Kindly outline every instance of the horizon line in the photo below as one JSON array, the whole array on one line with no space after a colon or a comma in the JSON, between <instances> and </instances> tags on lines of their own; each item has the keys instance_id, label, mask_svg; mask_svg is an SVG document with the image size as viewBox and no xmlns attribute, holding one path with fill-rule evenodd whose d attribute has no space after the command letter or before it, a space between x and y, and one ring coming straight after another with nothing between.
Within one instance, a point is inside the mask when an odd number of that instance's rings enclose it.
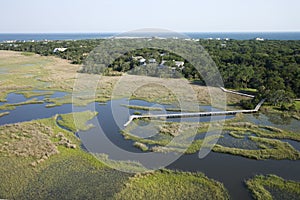
<instances>
[{"instance_id":1,"label":"horizon line","mask_svg":"<svg viewBox=\"0 0 300 200\"><path fill-rule=\"evenodd\" d=\"M268 31L268 30L261 31L255 30L257 31L170 31L170 33L213 33L300 33L300 30L272 30ZM111 34L130 33L137 33L134 31L112 31L94 32L95 31L89 32L75 32L77 31L72 32L66 31L68 32L0 32L0 34ZM162 31L159 31L155 32L152 33L167 33L169 32ZM144 32L136 32L139 33L151 33L146 31Z\"/></svg>"}]
</instances>

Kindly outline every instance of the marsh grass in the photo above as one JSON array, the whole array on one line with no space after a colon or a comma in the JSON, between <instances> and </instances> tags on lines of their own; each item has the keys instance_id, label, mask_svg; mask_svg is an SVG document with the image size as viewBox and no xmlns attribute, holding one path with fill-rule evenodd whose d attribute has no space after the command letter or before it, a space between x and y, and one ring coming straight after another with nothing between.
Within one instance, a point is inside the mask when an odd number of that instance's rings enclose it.
<instances>
[{"instance_id":1,"label":"marsh grass","mask_svg":"<svg viewBox=\"0 0 300 200\"><path fill-rule=\"evenodd\" d=\"M175 199L193 199L197 200L206 199L230 199L227 191L222 184L218 182L208 178L200 173L193 173L181 172L166 170L160 170L160 171L144 173L145 174L138 174L133 177L115 197L117 199L127 200L136 199L159 199L164 200Z\"/></svg>"},{"instance_id":2,"label":"marsh grass","mask_svg":"<svg viewBox=\"0 0 300 200\"><path fill-rule=\"evenodd\" d=\"M74 131L72 132L76 132L79 130L87 130L93 127L93 125L91 124L86 124L87 122L88 121L94 118L98 113L96 112L87 111L85 112L81 112L69 114L65 114L57 115L55 116L56 120L55 120L59 125L67 128L68 129Z\"/></svg>"},{"instance_id":3,"label":"marsh grass","mask_svg":"<svg viewBox=\"0 0 300 200\"><path fill-rule=\"evenodd\" d=\"M118 161L109 159L108 155L104 154L101 154L93 153L94 156L103 163L105 163L105 166L122 171L124 171L132 173L149 171L149 170L145 168L142 164L136 161L126 160L128 161Z\"/></svg>"},{"instance_id":4,"label":"marsh grass","mask_svg":"<svg viewBox=\"0 0 300 200\"><path fill-rule=\"evenodd\" d=\"M98 160L92 155L78 148L71 148L62 143L62 139L69 144L80 146L80 142L73 133L59 127L56 123L56 117L44 119L2 126L0 128L0 198L7 199L64 199L68 198L77 199L103 199L112 198L115 193L119 191L130 175L125 173L113 170L109 168ZM86 121L96 113L77 113L79 119L81 119L82 128L86 128ZM63 117L68 120L72 118L73 114L67 114ZM75 129L74 123L68 123L68 126Z\"/></svg>"},{"instance_id":5,"label":"marsh grass","mask_svg":"<svg viewBox=\"0 0 300 200\"><path fill-rule=\"evenodd\" d=\"M287 110L282 110L282 108L277 106L269 105L264 105L261 109L261 111L266 112L264 113L275 114L279 114L287 118L293 118L297 120L300 120L300 101L295 101L293 105L295 106L295 110L285 111Z\"/></svg>"},{"instance_id":6,"label":"marsh grass","mask_svg":"<svg viewBox=\"0 0 300 200\"><path fill-rule=\"evenodd\" d=\"M145 152L146 150L147 152L149 148L148 147L148 146L142 143L138 142L134 142L133 146L134 146L140 149Z\"/></svg>"},{"instance_id":7,"label":"marsh grass","mask_svg":"<svg viewBox=\"0 0 300 200\"><path fill-rule=\"evenodd\" d=\"M34 104L42 104L45 102L40 100L39 100L35 98L28 100L24 102L9 104L4 104L0 106L0 110L12 110L16 109L17 106L25 105Z\"/></svg>"},{"instance_id":8,"label":"marsh grass","mask_svg":"<svg viewBox=\"0 0 300 200\"><path fill-rule=\"evenodd\" d=\"M126 107L130 109L138 110L153 111L162 111L163 109L159 107L149 107L145 106L129 105L121 104L121 106Z\"/></svg>"},{"instance_id":9,"label":"marsh grass","mask_svg":"<svg viewBox=\"0 0 300 200\"><path fill-rule=\"evenodd\" d=\"M296 150L289 144L285 142L282 142L278 140L264 138L254 137L250 137L250 139L258 144L262 144L261 145L257 145L262 148L257 150L236 148L226 147L225 147L221 145L215 145L213 149L213 151L223 153L228 153L234 155L238 155L252 159L260 160L269 159L283 160L284 159L296 160L300 159L300 153Z\"/></svg>"},{"instance_id":10,"label":"marsh grass","mask_svg":"<svg viewBox=\"0 0 300 200\"><path fill-rule=\"evenodd\" d=\"M39 96L52 95L56 92L54 91L40 91L38 92L30 90L28 91L17 91L14 93L19 94L25 95L23 96L26 98L36 97Z\"/></svg>"},{"instance_id":11,"label":"marsh grass","mask_svg":"<svg viewBox=\"0 0 300 200\"><path fill-rule=\"evenodd\" d=\"M190 110L178 108L166 108L166 111L175 112L190 112L188 113L197 112L203 112L205 111L200 109L198 110Z\"/></svg>"},{"instance_id":12,"label":"marsh grass","mask_svg":"<svg viewBox=\"0 0 300 200\"><path fill-rule=\"evenodd\" d=\"M5 125L0 127L0 152L2 155L9 156L30 157L37 161L41 161L41 159L46 160L51 156L58 153L56 145L52 143L51 139L54 135L53 130L49 127L37 122L29 122L25 123L21 123L9 125Z\"/></svg>"},{"instance_id":13,"label":"marsh grass","mask_svg":"<svg viewBox=\"0 0 300 200\"><path fill-rule=\"evenodd\" d=\"M63 91L67 91L71 92L74 82L75 75L77 70L79 66L69 64L68 62L57 58L51 57L44 57L33 54L29 57L27 53L14 52L6 51L0 51L0 70L4 68L5 73L1 74L0 81L1 81L0 92L0 99L5 100L7 95L12 92L19 92L29 96L34 96L39 95L31 90L40 90ZM30 78L26 77L30 75Z\"/></svg>"},{"instance_id":14,"label":"marsh grass","mask_svg":"<svg viewBox=\"0 0 300 200\"><path fill-rule=\"evenodd\" d=\"M110 169L105 166L98 161L91 155L81 152L72 153L66 156L57 157L44 165L19 196L22 199L100 199L107 199L112 198L115 193L119 191L122 186L127 180L130 174Z\"/></svg>"},{"instance_id":15,"label":"marsh grass","mask_svg":"<svg viewBox=\"0 0 300 200\"><path fill-rule=\"evenodd\" d=\"M2 117L10 114L10 112L2 112L1 114L0 112L0 117Z\"/></svg>"},{"instance_id":16,"label":"marsh grass","mask_svg":"<svg viewBox=\"0 0 300 200\"><path fill-rule=\"evenodd\" d=\"M158 132L155 137L146 138L142 138L135 135L131 132L136 128L137 124L133 123L121 132L124 136L125 139L141 143L148 146L152 146L149 150L156 152L178 152L188 154L193 154L200 150L201 147L206 148L211 148L214 152L231 154L257 160L272 159L281 160L285 159L296 160L300 159L300 153L292 146L288 143L280 140L283 139L300 140L300 135L296 133L282 130L274 127L266 126L260 126L247 122L243 122L242 116L237 116L237 119L228 120L223 127L218 125L218 122L214 122L215 124L210 131L218 130L222 132L221 136L211 134L205 138L208 143L204 147L204 139L194 139L193 143L188 142L189 138L193 138L207 133L209 123L203 123L199 124L193 123L188 123L185 125L174 122L167 122L155 121ZM221 141L213 146L209 144L213 141L218 141L221 137ZM233 137L230 143L230 138L223 138L227 133L229 137ZM198 131L191 131L196 127ZM182 127L187 127L184 129L180 128ZM225 143L231 144L227 146Z\"/></svg>"},{"instance_id":17,"label":"marsh grass","mask_svg":"<svg viewBox=\"0 0 300 200\"><path fill-rule=\"evenodd\" d=\"M243 132L234 131L230 131L229 134L231 136L237 139L243 139L245 136Z\"/></svg>"},{"instance_id":18,"label":"marsh grass","mask_svg":"<svg viewBox=\"0 0 300 200\"><path fill-rule=\"evenodd\" d=\"M254 199L259 200L285 199L299 199L300 191L300 183L295 181L287 180L282 179L282 178L275 175L269 175L265 176L261 175L257 175L252 179L245 181L248 188L251 192Z\"/></svg>"},{"instance_id":19,"label":"marsh grass","mask_svg":"<svg viewBox=\"0 0 300 200\"><path fill-rule=\"evenodd\" d=\"M35 55L35 53L29 52L22 52L21 55L26 56L31 56Z\"/></svg>"},{"instance_id":20,"label":"marsh grass","mask_svg":"<svg viewBox=\"0 0 300 200\"><path fill-rule=\"evenodd\" d=\"M76 79L76 74L80 67L79 65L71 65L68 61L49 56L47 57L36 55L27 56L27 53L4 51L0 51L0 70L3 69L6 73L1 74L0 81L1 81L0 90L0 100L4 102L8 93L24 91L23 94L29 96L38 95L31 90L61 91L71 93ZM184 80L174 79L166 79L144 76L137 76L124 74L122 77L118 76L101 76L89 74L85 74L86 78L96 77L100 80L96 90L95 97L83 99L76 99L72 102L72 98L68 96L61 98L52 98L48 99L49 103L48 107L58 106L65 104L74 103L77 105L86 105L93 102L105 102L109 100L127 97L131 99L138 99L151 102L167 104L178 103L175 95L166 88L176 85L179 92L187 89L180 84ZM184 81L193 88L198 102L204 105L209 105L211 101L207 87L197 85ZM228 104L235 104L245 98L236 95L227 94ZM145 79L155 84L146 85L136 90L133 94L129 94L130 88L133 88L137 85L144 85ZM124 84L120 86L118 91L115 91L116 96L112 96L112 92L115 90L116 83L122 78ZM89 90L89 87L85 85L80 85L78 89L81 91ZM189 100L193 99L192 96L185 97ZM219 90L217 87L211 90ZM160 87L165 84L166 87ZM30 78L26 77L30 74ZM215 98L220 98L216 96Z\"/></svg>"}]
</instances>

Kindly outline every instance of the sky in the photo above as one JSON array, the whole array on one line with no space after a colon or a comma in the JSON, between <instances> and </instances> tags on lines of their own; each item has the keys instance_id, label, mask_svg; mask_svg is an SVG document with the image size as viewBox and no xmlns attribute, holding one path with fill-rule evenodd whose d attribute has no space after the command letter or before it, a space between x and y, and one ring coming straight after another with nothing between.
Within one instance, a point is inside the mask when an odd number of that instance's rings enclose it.
<instances>
[{"instance_id":1,"label":"sky","mask_svg":"<svg viewBox=\"0 0 300 200\"><path fill-rule=\"evenodd\" d=\"M80 0L2 0L0 3L1 10L0 15L0 33L76 33L99 32L123 32L146 28L154 28L165 29L180 32L245 32L250 31L254 32L277 31L300 31L300 0L188 0Z\"/></svg>"}]
</instances>

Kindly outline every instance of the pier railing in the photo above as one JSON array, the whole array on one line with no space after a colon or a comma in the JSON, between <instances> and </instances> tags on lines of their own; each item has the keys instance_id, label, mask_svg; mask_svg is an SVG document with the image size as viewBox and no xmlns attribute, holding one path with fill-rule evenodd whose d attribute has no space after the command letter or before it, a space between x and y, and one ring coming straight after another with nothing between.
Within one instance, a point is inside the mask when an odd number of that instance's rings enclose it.
<instances>
[{"instance_id":1,"label":"pier railing","mask_svg":"<svg viewBox=\"0 0 300 200\"><path fill-rule=\"evenodd\" d=\"M166 114L158 114L140 115L132 115L130 116L128 121L124 124L125 127L129 125L133 120L138 119L146 118L151 119L170 118L178 118L197 117L211 116L226 115L234 115L240 113L253 113L258 112L260 108L265 101L265 99L264 99L259 102L259 104L252 110L243 110L225 111L217 111L207 112L189 113L184 113Z\"/></svg>"}]
</instances>

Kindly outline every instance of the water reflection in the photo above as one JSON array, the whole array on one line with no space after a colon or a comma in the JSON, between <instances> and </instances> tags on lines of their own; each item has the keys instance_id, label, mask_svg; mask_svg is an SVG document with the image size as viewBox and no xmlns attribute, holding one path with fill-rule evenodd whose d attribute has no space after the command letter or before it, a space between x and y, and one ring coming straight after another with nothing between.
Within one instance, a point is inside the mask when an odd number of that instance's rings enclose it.
<instances>
[{"instance_id":1,"label":"water reflection","mask_svg":"<svg viewBox=\"0 0 300 200\"><path fill-rule=\"evenodd\" d=\"M244 180L252 177L257 174L275 174L284 178L294 180L300 181L300 161L294 161L284 160L278 161L274 160L258 161L236 156L211 152L208 156L203 159L199 159L197 154L188 155L184 155L167 167L172 169L188 171L203 172L209 177L222 182L228 190L233 199L252 199L243 182ZM33 120L33 119L48 118L57 114L72 113L72 104L66 104L62 106L50 108L45 108L45 104L33 104L31 105L16 106L16 110L11 110L9 115L0 118L0 125ZM104 105L94 104L99 114L94 120L98 121L109 139L112 142L120 148L125 150L143 155L139 149L133 147L133 141L124 139L120 132L120 128L113 119L111 108L112 102L110 101ZM290 118L288 119L282 116L275 114L270 115L258 113L254 115L250 114L245 116L245 120L259 125L273 126L287 130L298 132L300 129L299 121ZM92 129L86 132L81 132L76 134L84 142L83 149L94 152L111 154L110 149L105 149L106 144L102 142L101 135L97 129ZM9 94L7 99L9 103L16 103L28 100L23 95ZM132 100L129 104L134 105L147 106L152 107L154 103L137 100ZM149 132L145 131L147 137L152 137L158 133L149 127ZM51 97L54 98L60 98L67 94L56 91ZM293 145L296 149L300 149L298 142L291 141L285 140ZM147 125L146 121L140 128L136 130L136 133L142 132ZM127 108L120 106L125 100L116 100L119 106L118 109L123 109L128 110ZM168 155L164 154L157 154L157 159L163 159ZM226 136L223 141L219 141L222 143L230 144ZM128 119L128 115L120 116L124 122ZM201 118L201 121L209 121L211 117ZM81 111L89 109L89 106L80 108ZM137 110L129 109L129 114L132 114ZM204 135L197 135L197 139L203 139ZM116 156L112 158L121 160L125 158ZM150 163L154 160L148 160L144 157L144 161ZM164 108L169 107L173 105L160 105ZM204 107L202 109L210 110L210 107ZM148 112L140 110L142 114ZM232 144L234 146L240 144ZM133 156L131 159L135 159Z\"/></svg>"},{"instance_id":2,"label":"water reflection","mask_svg":"<svg viewBox=\"0 0 300 200\"><path fill-rule=\"evenodd\" d=\"M299 133L300 127L300 122L297 120L293 118L284 116L285 115L274 113L259 113L255 114L248 114L244 115L245 120L249 122L253 123L257 125L268 126L273 126L287 131L291 131L297 133Z\"/></svg>"}]
</instances>

